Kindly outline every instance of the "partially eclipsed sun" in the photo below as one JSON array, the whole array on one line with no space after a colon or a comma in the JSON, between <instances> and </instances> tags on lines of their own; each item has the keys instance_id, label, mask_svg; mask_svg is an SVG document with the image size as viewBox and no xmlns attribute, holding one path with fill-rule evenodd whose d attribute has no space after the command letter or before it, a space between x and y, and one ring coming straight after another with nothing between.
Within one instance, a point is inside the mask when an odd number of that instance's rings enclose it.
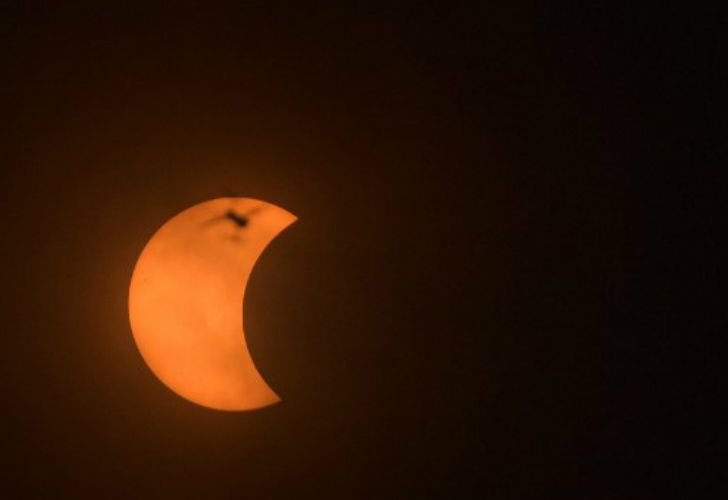
<instances>
[{"instance_id":1,"label":"partially eclipsed sun","mask_svg":"<svg viewBox=\"0 0 728 500\"><path fill-rule=\"evenodd\" d=\"M201 203L182 212L165 223L151 238L139 257L132 276L129 293L129 316L134 339L147 365L161 381L177 394L199 405L221 410L249 410L277 403L280 399L264 380L256 368L247 347L243 330L243 299L248 279L257 260L268 244L284 229L296 220L295 216L273 204L246 198L222 198Z\"/></svg>"}]
</instances>

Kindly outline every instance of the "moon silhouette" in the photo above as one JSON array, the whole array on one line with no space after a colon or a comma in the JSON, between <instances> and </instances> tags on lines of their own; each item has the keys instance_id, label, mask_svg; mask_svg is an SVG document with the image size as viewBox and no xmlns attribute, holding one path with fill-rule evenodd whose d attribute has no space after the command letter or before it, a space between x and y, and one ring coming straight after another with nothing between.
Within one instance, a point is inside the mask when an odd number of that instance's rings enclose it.
<instances>
[{"instance_id":1,"label":"moon silhouette","mask_svg":"<svg viewBox=\"0 0 728 500\"><path fill-rule=\"evenodd\" d=\"M296 217L282 208L265 202L247 198L220 198L201 203L185 210L169 220L152 236L139 257L132 275L129 292L129 317L134 339L143 358L154 374L170 389L187 400L212 409L235 411L257 409L277 402L281 399L268 385L258 371L248 350L243 329L243 299L248 280L256 262L269 243L283 230L295 221Z\"/></svg>"}]
</instances>

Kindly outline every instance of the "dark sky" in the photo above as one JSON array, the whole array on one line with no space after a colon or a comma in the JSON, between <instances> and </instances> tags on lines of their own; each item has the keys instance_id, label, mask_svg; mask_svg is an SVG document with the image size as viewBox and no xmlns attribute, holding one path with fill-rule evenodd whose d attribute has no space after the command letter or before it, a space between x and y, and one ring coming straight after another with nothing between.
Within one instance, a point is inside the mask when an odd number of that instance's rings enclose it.
<instances>
[{"instance_id":1,"label":"dark sky","mask_svg":"<svg viewBox=\"0 0 728 500\"><path fill-rule=\"evenodd\" d=\"M717 379L711 332L717 331L717 180L707 164L714 154L702 120L712 101L700 77L715 53L705 49L709 33L686 7L547 7L538 2L499 7L478 2L411 8L249 8L173 2L158 8L3 5L0 15L1 104L2 324L2 487L8 498L485 498L689 498L716 450L708 422L716 408L709 391ZM134 263L149 236L172 215L200 201L230 194L263 199L292 211L300 220L270 246L254 272L246 297L246 333L254 360L284 402L252 413L223 413L192 405L169 391L150 373L136 350L127 320L127 289Z\"/></svg>"}]
</instances>

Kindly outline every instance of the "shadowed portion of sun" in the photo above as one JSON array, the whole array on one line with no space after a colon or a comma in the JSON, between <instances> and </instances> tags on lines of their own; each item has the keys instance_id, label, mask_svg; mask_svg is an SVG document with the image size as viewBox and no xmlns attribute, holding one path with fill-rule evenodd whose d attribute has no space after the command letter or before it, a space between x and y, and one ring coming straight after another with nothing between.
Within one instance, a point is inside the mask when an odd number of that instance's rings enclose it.
<instances>
[{"instance_id":1,"label":"shadowed portion of sun","mask_svg":"<svg viewBox=\"0 0 728 500\"><path fill-rule=\"evenodd\" d=\"M135 266L129 290L129 318L135 341L146 363L156 376L175 393L199 405L220 410L251 410L275 403L281 400L258 372L248 350L243 330L243 299L248 279L257 260L268 244L284 229L296 220L295 216L275 205L247 198L220 198L195 205L172 218L155 233L144 248Z\"/></svg>"}]
</instances>

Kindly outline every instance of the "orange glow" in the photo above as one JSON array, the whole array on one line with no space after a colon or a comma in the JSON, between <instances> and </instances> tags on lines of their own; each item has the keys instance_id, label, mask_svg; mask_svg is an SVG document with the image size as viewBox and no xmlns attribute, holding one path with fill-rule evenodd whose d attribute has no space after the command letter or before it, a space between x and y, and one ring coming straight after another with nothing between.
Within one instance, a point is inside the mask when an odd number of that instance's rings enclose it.
<instances>
[{"instance_id":1,"label":"orange glow","mask_svg":"<svg viewBox=\"0 0 728 500\"><path fill-rule=\"evenodd\" d=\"M129 290L129 316L134 339L146 363L159 379L177 394L200 405L221 410L248 410L266 406L281 400L259 374L248 350L244 336L242 306L245 289L251 272L257 260L271 240L297 219L291 213L271 204L247 198L223 198L200 203L173 217L156 232L147 244L136 263Z\"/></svg>"}]
</instances>

